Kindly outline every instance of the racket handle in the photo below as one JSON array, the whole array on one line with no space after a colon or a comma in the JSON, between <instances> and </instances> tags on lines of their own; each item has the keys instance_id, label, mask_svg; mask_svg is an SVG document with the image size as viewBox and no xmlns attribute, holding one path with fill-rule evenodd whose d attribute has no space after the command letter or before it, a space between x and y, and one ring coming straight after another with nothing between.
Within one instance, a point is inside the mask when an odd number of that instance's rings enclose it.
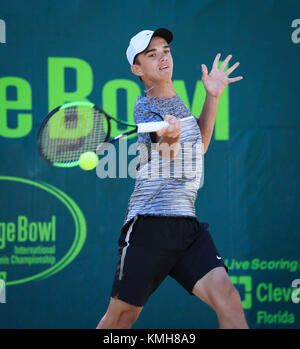
<instances>
[{"instance_id":1,"label":"racket handle","mask_svg":"<svg viewBox=\"0 0 300 349\"><path fill-rule=\"evenodd\" d=\"M137 126L137 132L140 133L146 133L159 131L165 127L169 126L169 123L166 121L156 121L158 122L153 122L139 123ZM191 116L187 117L180 119L182 121L186 121L186 120L194 118L194 116Z\"/></svg>"}]
</instances>

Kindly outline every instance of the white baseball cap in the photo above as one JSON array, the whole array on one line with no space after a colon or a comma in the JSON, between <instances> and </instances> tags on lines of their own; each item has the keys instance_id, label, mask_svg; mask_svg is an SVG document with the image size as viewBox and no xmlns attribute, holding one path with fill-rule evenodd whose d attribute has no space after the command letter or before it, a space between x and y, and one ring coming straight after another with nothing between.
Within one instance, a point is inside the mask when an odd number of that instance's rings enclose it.
<instances>
[{"instance_id":1,"label":"white baseball cap","mask_svg":"<svg viewBox=\"0 0 300 349\"><path fill-rule=\"evenodd\" d=\"M129 62L130 65L132 65L134 61L135 56L140 53L144 51L148 46L152 38L152 37L157 36L164 38L168 43L168 44L173 40L173 36L172 32L167 29L163 28L160 28L154 31L148 30L144 30L140 32L131 38L129 45L126 52L127 58Z\"/></svg>"}]
</instances>

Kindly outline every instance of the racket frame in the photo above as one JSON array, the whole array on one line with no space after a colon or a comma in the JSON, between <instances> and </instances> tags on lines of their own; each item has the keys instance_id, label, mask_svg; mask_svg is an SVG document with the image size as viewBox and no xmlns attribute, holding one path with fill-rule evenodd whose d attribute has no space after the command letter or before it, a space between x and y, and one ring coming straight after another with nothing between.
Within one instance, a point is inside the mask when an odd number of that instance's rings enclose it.
<instances>
[{"instance_id":1,"label":"racket frame","mask_svg":"<svg viewBox=\"0 0 300 349\"><path fill-rule=\"evenodd\" d=\"M44 154L42 150L42 137L44 129L50 118L56 113L61 110L73 107L80 106L84 106L89 107L104 115L107 120L107 131L106 136L104 142L100 143L94 151L97 155L102 151L101 144L108 143L112 144L118 141L122 138L138 132L138 125L123 121L109 115L103 110L97 106L93 103L85 101L76 101L63 104L50 111L46 117L43 121L39 129L37 137L37 141L39 153L42 159L47 163L51 165L56 167L67 168L75 167L79 165L79 160L64 163L62 162L57 162L49 160ZM122 125L127 126L135 128L134 129L120 134L114 138L110 138L111 127L110 120L112 120ZM163 121L163 117L158 113L151 111L153 113L159 116Z\"/></svg>"}]
</instances>

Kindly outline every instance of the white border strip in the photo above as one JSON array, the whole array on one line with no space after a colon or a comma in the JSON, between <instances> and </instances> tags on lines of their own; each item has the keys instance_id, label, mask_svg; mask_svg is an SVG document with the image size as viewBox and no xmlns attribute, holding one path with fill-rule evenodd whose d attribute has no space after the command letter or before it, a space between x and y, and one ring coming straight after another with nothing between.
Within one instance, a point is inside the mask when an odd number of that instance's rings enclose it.
<instances>
[{"instance_id":1,"label":"white border strip","mask_svg":"<svg viewBox=\"0 0 300 349\"><path fill-rule=\"evenodd\" d=\"M127 244L123 249L122 251L121 262L120 268L119 279L120 280L122 279L123 275L124 262L126 254L126 251L129 245L129 241L131 232L132 232L133 226L136 221L138 217L139 216L135 216L133 221L128 229L126 236L125 241Z\"/></svg>"}]
</instances>

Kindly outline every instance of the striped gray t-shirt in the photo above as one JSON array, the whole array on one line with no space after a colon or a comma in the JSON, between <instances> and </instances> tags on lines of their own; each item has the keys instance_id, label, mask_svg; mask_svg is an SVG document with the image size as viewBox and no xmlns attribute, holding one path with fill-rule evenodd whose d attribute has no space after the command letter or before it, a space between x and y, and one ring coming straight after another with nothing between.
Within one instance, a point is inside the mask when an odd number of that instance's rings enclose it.
<instances>
[{"instance_id":1,"label":"striped gray t-shirt","mask_svg":"<svg viewBox=\"0 0 300 349\"><path fill-rule=\"evenodd\" d=\"M203 179L203 156L201 150L202 140L200 130L195 117L182 122L180 138L180 149L174 160L167 160L159 155L149 133L142 133L138 134L137 146L139 151L139 163L134 190L130 197L124 225L131 219L138 214L168 216L189 216L196 217L194 204L197 196L197 192ZM192 114L177 94L171 98L164 98L141 96L137 99L134 109L134 119L136 123L155 121L161 121L166 114L170 114L178 118L182 119ZM153 113L161 114L162 118L158 115Z\"/></svg>"}]
</instances>

